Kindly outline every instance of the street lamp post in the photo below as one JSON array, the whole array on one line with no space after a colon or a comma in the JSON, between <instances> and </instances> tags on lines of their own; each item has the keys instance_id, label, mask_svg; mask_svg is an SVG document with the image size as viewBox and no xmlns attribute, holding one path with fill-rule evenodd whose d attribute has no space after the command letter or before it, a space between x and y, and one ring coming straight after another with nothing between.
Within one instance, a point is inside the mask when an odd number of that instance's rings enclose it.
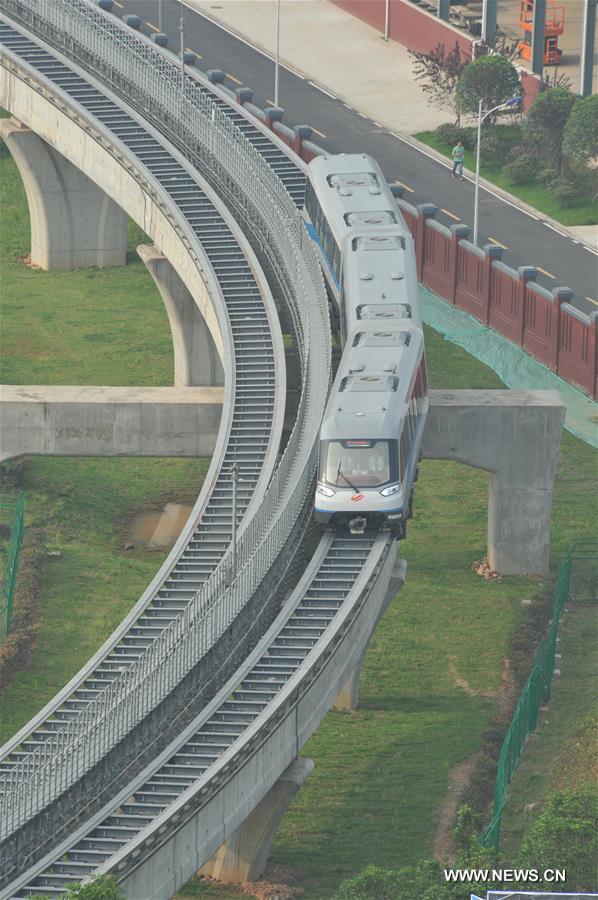
<instances>
[{"instance_id":1,"label":"street lamp post","mask_svg":"<svg viewBox=\"0 0 598 900\"><path fill-rule=\"evenodd\" d=\"M477 131L476 162L475 177L474 212L473 243L476 247L478 243L479 198L479 183L480 161L481 131L482 124L488 116L500 109L516 105L521 102L522 96L513 96L504 102L487 111L483 111L482 106L482 99L479 100Z\"/></svg>"},{"instance_id":2,"label":"street lamp post","mask_svg":"<svg viewBox=\"0 0 598 900\"><path fill-rule=\"evenodd\" d=\"M184 27L184 7L183 0L180 0L180 21L179 25L180 35L180 50L181 72L181 87L184 91L185 81L185 70Z\"/></svg>"},{"instance_id":3,"label":"street lamp post","mask_svg":"<svg viewBox=\"0 0 598 900\"><path fill-rule=\"evenodd\" d=\"M160 33L164 33L164 0L158 0L158 28Z\"/></svg>"},{"instance_id":4,"label":"street lamp post","mask_svg":"<svg viewBox=\"0 0 598 900\"><path fill-rule=\"evenodd\" d=\"M279 62L280 40L280 24L281 4L281 0L277 0L277 10L276 33L275 73L274 100L274 107L279 107Z\"/></svg>"}]
</instances>

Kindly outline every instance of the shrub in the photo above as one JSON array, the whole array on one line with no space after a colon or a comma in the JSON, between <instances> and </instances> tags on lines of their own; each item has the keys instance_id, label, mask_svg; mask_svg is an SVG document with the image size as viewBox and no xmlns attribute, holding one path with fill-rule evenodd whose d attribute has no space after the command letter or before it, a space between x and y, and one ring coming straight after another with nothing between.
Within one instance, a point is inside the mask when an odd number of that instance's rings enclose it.
<instances>
[{"instance_id":1,"label":"shrub","mask_svg":"<svg viewBox=\"0 0 598 900\"><path fill-rule=\"evenodd\" d=\"M27 465L27 461L25 457L21 456L16 458L9 459L2 463L0 467L0 486L10 486L19 488L23 487L23 483Z\"/></svg>"},{"instance_id":2,"label":"shrub","mask_svg":"<svg viewBox=\"0 0 598 900\"><path fill-rule=\"evenodd\" d=\"M372 865L367 867L358 875L343 882L335 900L368 900L373 897L377 900L395 900L397 893L398 872Z\"/></svg>"},{"instance_id":3,"label":"shrub","mask_svg":"<svg viewBox=\"0 0 598 900\"><path fill-rule=\"evenodd\" d=\"M584 190L581 181L569 174L565 174L551 182L550 188L556 200L562 208L569 208L576 205L582 199Z\"/></svg>"},{"instance_id":4,"label":"shrub","mask_svg":"<svg viewBox=\"0 0 598 900\"><path fill-rule=\"evenodd\" d=\"M538 166L537 159L533 154L524 152L519 154L516 159L504 166L503 171L506 175L512 184L527 184L531 183L536 179Z\"/></svg>"},{"instance_id":5,"label":"shrub","mask_svg":"<svg viewBox=\"0 0 598 900\"><path fill-rule=\"evenodd\" d=\"M495 163L504 157L504 145L501 140L500 136L494 128L488 128L483 130L481 136L480 157L482 162L487 163Z\"/></svg>"},{"instance_id":6,"label":"shrub","mask_svg":"<svg viewBox=\"0 0 598 900\"><path fill-rule=\"evenodd\" d=\"M7 686L13 674L25 664L36 635L35 625L41 595L42 579L42 570L45 553L40 534L36 529L26 529L20 551L19 572L14 598L11 620L11 630L0 645L0 690Z\"/></svg>"},{"instance_id":7,"label":"shrub","mask_svg":"<svg viewBox=\"0 0 598 900\"><path fill-rule=\"evenodd\" d=\"M435 133L439 141L443 144L451 148L461 141L466 149L471 149L474 145L474 140L471 129L464 128L451 123L444 123L436 129Z\"/></svg>"},{"instance_id":8,"label":"shrub","mask_svg":"<svg viewBox=\"0 0 598 900\"><path fill-rule=\"evenodd\" d=\"M525 140L528 146L533 147L538 157L548 165L553 165L560 174L562 162L562 149L564 128L576 99L574 95L565 88L561 87L556 87L544 91L540 93L530 108L527 117L524 128Z\"/></svg>"},{"instance_id":9,"label":"shrub","mask_svg":"<svg viewBox=\"0 0 598 900\"><path fill-rule=\"evenodd\" d=\"M478 756L473 767L468 784L463 793L462 802L476 812L485 813L488 804L493 795L497 769L497 762L495 757L491 756L489 752L483 751Z\"/></svg>"}]
</instances>

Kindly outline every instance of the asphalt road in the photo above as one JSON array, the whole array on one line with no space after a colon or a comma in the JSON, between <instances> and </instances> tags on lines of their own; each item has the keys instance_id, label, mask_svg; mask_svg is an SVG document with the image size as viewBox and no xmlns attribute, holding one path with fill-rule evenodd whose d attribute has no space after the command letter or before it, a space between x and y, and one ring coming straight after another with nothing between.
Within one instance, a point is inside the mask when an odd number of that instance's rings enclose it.
<instances>
[{"instance_id":1,"label":"asphalt road","mask_svg":"<svg viewBox=\"0 0 598 900\"><path fill-rule=\"evenodd\" d=\"M298 73L280 68L279 101L285 112L284 121L289 125L306 124L314 128L313 140L331 152L365 152L377 159L390 182L397 181L406 187L404 198L411 203L434 202L439 208L437 219L447 225L462 221L471 225L473 221L474 188L472 182L453 180L448 161L445 165L428 156L350 107ZM597 311L598 257L568 235L533 217L488 191L480 190L480 244L492 241L504 246L503 261L511 266L533 265L538 268L538 282L549 289L567 285L575 291L574 305L588 313ZM254 103L263 108L273 103L274 65L266 55L190 8L185 7L184 46L198 53L200 69L220 68L228 74L225 83L231 90L241 85L254 89ZM142 19L142 31L149 35L158 29L158 0L115 0L115 14L137 13ZM177 50L180 46L180 5L171 0L164 3L164 31L170 36L169 49Z\"/></svg>"}]
</instances>

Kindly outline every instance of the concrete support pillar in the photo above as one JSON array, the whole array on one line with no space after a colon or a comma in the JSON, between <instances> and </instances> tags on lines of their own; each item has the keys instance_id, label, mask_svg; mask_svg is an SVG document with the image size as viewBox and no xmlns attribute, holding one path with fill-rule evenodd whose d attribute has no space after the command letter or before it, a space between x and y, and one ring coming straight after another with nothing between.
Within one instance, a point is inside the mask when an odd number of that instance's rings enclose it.
<instances>
[{"instance_id":1,"label":"concrete support pillar","mask_svg":"<svg viewBox=\"0 0 598 900\"><path fill-rule=\"evenodd\" d=\"M593 73L595 46L596 14L597 0L585 0L583 11L582 30L582 45L580 64L581 93L583 97L590 96L593 92Z\"/></svg>"},{"instance_id":2,"label":"concrete support pillar","mask_svg":"<svg viewBox=\"0 0 598 900\"><path fill-rule=\"evenodd\" d=\"M21 175L27 198L31 222L31 262L44 270L70 270L83 267L124 265L126 261L127 217L121 208L91 180L34 132L11 119L2 119L0 123L0 133L15 161Z\"/></svg>"},{"instance_id":3,"label":"concrete support pillar","mask_svg":"<svg viewBox=\"0 0 598 900\"><path fill-rule=\"evenodd\" d=\"M423 457L430 459L451 459L489 472L488 560L492 569L502 574L547 574L549 565L549 536L553 485L565 409L559 394L554 391L472 391L430 391L430 407L423 443Z\"/></svg>"},{"instance_id":4,"label":"concrete support pillar","mask_svg":"<svg viewBox=\"0 0 598 900\"><path fill-rule=\"evenodd\" d=\"M495 244L487 244L483 246L484 257L482 271L482 287L485 310L485 314L483 320L486 325L488 324L490 315L490 303L492 292L493 262L501 260L503 248Z\"/></svg>"},{"instance_id":5,"label":"concrete support pillar","mask_svg":"<svg viewBox=\"0 0 598 900\"><path fill-rule=\"evenodd\" d=\"M541 78L543 73L543 63L545 39L545 27L547 7L547 0L534 0L533 11L533 26L531 42L531 64L532 72Z\"/></svg>"},{"instance_id":6,"label":"concrete support pillar","mask_svg":"<svg viewBox=\"0 0 598 900\"><path fill-rule=\"evenodd\" d=\"M337 710L353 711L357 709L358 703L359 677L369 641L345 685L334 701L333 708ZM398 558L395 562L385 597L375 624L374 630L392 600L404 585L406 578L406 561Z\"/></svg>"},{"instance_id":7,"label":"concrete support pillar","mask_svg":"<svg viewBox=\"0 0 598 900\"><path fill-rule=\"evenodd\" d=\"M224 384L224 374L221 361L210 332L192 296L170 263L155 246L139 245L136 250L147 267L161 294L168 317L173 341L175 370L174 383L176 387L193 386L218 386Z\"/></svg>"},{"instance_id":8,"label":"concrete support pillar","mask_svg":"<svg viewBox=\"0 0 598 900\"><path fill-rule=\"evenodd\" d=\"M301 148L303 141L311 139L312 133L312 127L305 125L298 125L294 127L295 136L293 149L297 155L301 156Z\"/></svg>"},{"instance_id":9,"label":"concrete support pillar","mask_svg":"<svg viewBox=\"0 0 598 900\"><path fill-rule=\"evenodd\" d=\"M496 0L483 0L482 19L482 32L481 36L483 41L490 47L494 47L497 30L497 4Z\"/></svg>"},{"instance_id":10,"label":"concrete support pillar","mask_svg":"<svg viewBox=\"0 0 598 900\"><path fill-rule=\"evenodd\" d=\"M270 850L281 820L293 798L312 772L314 765L313 760L306 758L297 758L285 771L281 777L238 829L219 849L209 862L199 870L199 874L214 878L226 883L255 881L262 874L266 867Z\"/></svg>"},{"instance_id":11,"label":"concrete support pillar","mask_svg":"<svg viewBox=\"0 0 598 900\"><path fill-rule=\"evenodd\" d=\"M437 0L437 14L438 18L448 22L449 21L450 7L450 0Z\"/></svg>"}]
</instances>

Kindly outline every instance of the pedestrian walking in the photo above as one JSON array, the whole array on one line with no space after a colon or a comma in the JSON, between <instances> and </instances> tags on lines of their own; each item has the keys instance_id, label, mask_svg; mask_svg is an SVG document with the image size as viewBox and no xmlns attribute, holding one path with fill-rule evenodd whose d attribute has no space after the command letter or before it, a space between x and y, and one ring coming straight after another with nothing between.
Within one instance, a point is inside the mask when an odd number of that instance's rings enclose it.
<instances>
[{"instance_id":1,"label":"pedestrian walking","mask_svg":"<svg viewBox=\"0 0 598 900\"><path fill-rule=\"evenodd\" d=\"M453 147L452 152L453 165L452 172L453 177L457 177L457 171L459 176L463 181L463 166L465 151L462 141L458 141L458 143Z\"/></svg>"}]
</instances>

